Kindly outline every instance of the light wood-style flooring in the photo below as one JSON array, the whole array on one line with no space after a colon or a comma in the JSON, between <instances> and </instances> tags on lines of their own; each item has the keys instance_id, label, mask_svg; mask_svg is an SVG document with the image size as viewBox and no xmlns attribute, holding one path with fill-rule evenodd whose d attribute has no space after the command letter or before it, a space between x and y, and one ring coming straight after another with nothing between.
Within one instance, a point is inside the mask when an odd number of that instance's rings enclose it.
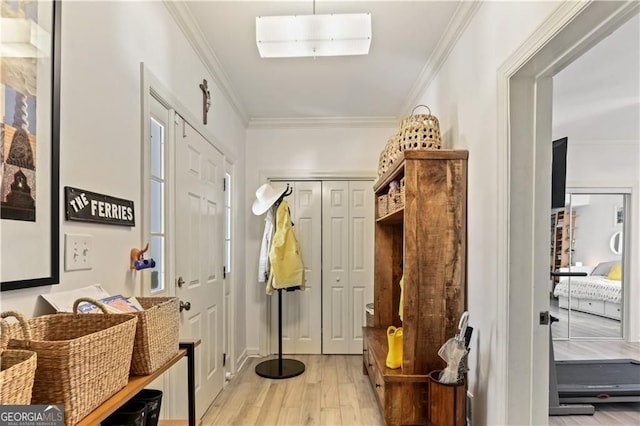
<instances>
[{"instance_id":1,"label":"light wood-style flooring","mask_svg":"<svg viewBox=\"0 0 640 426\"><path fill-rule=\"evenodd\" d=\"M628 358L640 359L640 343L631 343L619 341L554 341L555 360L600 359ZM549 425L553 426L572 425L640 425L640 403L618 403L616 404L595 404L596 410L594 416L559 416L549 417Z\"/></svg>"},{"instance_id":2,"label":"light wood-style flooring","mask_svg":"<svg viewBox=\"0 0 640 426\"><path fill-rule=\"evenodd\" d=\"M383 424L373 392L366 376L362 372L362 359L360 355L299 355L286 357L300 360L306 364L306 371L298 377L282 380L265 379L255 374L255 366L264 359L250 358L238 374L224 389L202 419L202 426L219 425L337 425L360 425L375 426ZM620 341L594 342L584 341L555 341L554 348L557 359L577 359L640 358L640 343L627 343ZM572 425L640 425L640 402L619 404L597 404L594 416L575 416L549 417L549 424L553 426Z\"/></svg>"},{"instance_id":3,"label":"light wood-style flooring","mask_svg":"<svg viewBox=\"0 0 640 426\"><path fill-rule=\"evenodd\" d=\"M362 373L362 355L296 355L284 357L301 360L306 365L305 372L299 376L283 380L265 379L255 374L255 366L264 359L251 358L245 364L241 371L224 389L202 419L202 426L217 425L367 425L384 425L368 377Z\"/></svg>"},{"instance_id":4,"label":"light wood-style flooring","mask_svg":"<svg viewBox=\"0 0 640 426\"><path fill-rule=\"evenodd\" d=\"M571 310L571 323L570 325L572 338L576 337L593 338L621 338L622 334L622 328L621 321L583 312ZM550 313L559 319L559 322L555 322L552 326L552 331L554 339L561 338L567 338L569 334L568 310L563 308L558 308L558 299L550 298Z\"/></svg>"}]
</instances>

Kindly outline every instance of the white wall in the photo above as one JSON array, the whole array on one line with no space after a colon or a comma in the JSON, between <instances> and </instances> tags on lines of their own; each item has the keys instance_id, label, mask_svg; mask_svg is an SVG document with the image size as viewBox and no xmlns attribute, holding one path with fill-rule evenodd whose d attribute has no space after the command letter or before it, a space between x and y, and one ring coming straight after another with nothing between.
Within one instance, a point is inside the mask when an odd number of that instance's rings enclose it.
<instances>
[{"instance_id":1,"label":"white wall","mask_svg":"<svg viewBox=\"0 0 640 426\"><path fill-rule=\"evenodd\" d=\"M439 118L445 140L445 148L469 149L468 206L468 307L470 314L470 326L474 327L470 356L469 390L473 395L473 420L475 424L501 424L505 402L498 397L500 388L499 378L508 367L500 364L497 343L498 338L495 314L498 310L498 266L502 260L496 258L497 248L496 235L500 234L497 222L498 211L497 159L497 70L549 15L559 3L555 2L487 2L482 4L434 80L421 96L418 103L428 104ZM523 406L528 406L529 390L508 390L515 397L527 402Z\"/></svg>"},{"instance_id":2,"label":"white wall","mask_svg":"<svg viewBox=\"0 0 640 426\"><path fill-rule=\"evenodd\" d=\"M610 240L613 234L622 230L622 224L615 224L614 219L615 207L622 206L624 196L620 194L591 194L589 204L575 208L576 217L573 237L575 242L572 257L572 264L579 262L586 266L596 267L598 263L615 260L621 261L621 256L613 253L610 248Z\"/></svg>"},{"instance_id":3,"label":"white wall","mask_svg":"<svg viewBox=\"0 0 640 426\"><path fill-rule=\"evenodd\" d=\"M255 191L263 182L260 176L268 176L269 171L291 171L294 177L313 172L320 173L326 172L349 173L360 171L377 176L377 171L379 156L389 137L397 132L397 127L371 127L367 128L343 127L284 127L276 128L249 129L247 133L246 204L248 210L255 197ZM247 241L246 248L247 294L247 350L251 353L258 353L260 348L260 331L264 326L268 301L263 284L257 282L258 257L264 224L263 217L256 217L249 213L247 219Z\"/></svg>"},{"instance_id":4,"label":"white wall","mask_svg":"<svg viewBox=\"0 0 640 426\"><path fill-rule=\"evenodd\" d=\"M93 270L61 272L61 284L1 293L2 310L16 309L30 316L43 312L46 307L43 302L36 303L37 295L82 287L89 284L100 283L111 293L140 294L139 274L129 272L129 250L144 245L141 234L141 88L140 63L144 62L148 68L195 117L201 117L202 94L198 86L204 77L209 81L214 99L207 128L218 140L223 150L237 160L240 172L244 170L244 125L213 82L213 78L206 70L161 2L62 2L61 120L60 197L62 207L64 186L71 186L131 200L135 203L137 226L132 228L67 222L62 215L60 224L61 246L61 265L64 264L63 245L65 233L80 233L93 235ZM244 212L244 175L238 172L236 179L241 196L238 197L238 219L242 224ZM236 311L240 319L244 319L244 295L242 291ZM239 254L243 252L244 227L240 227L237 237ZM244 329L240 327L235 343L244 351ZM242 268L237 268L236 279L241 283L244 279Z\"/></svg>"}]
</instances>

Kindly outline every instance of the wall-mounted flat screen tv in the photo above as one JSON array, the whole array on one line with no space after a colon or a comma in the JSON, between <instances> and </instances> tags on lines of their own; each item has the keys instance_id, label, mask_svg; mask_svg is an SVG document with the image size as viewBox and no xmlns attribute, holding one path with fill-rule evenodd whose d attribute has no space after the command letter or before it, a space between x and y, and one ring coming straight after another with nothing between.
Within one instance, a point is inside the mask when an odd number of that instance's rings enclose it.
<instances>
[{"instance_id":1,"label":"wall-mounted flat screen tv","mask_svg":"<svg viewBox=\"0 0 640 426\"><path fill-rule=\"evenodd\" d=\"M560 139L553 141L552 168L552 172L551 205L552 209L561 209L565 207L566 176L567 143L568 139L569 138L565 137Z\"/></svg>"}]
</instances>

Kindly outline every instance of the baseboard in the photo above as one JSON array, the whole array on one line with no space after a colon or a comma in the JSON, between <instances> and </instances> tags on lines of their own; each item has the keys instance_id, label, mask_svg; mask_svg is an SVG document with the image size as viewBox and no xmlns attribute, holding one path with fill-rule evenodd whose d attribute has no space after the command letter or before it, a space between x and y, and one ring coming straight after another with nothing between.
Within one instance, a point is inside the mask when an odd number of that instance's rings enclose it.
<instances>
[{"instance_id":1,"label":"baseboard","mask_svg":"<svg viewBox=\"0 0 640 426\"><path fill-rule=\"evenodd\" d=\"M234 374L236 374L240 372L246 362L248 358L248 350L245 349L236 360L236 370Z\"/></svg>"}]
</instances>

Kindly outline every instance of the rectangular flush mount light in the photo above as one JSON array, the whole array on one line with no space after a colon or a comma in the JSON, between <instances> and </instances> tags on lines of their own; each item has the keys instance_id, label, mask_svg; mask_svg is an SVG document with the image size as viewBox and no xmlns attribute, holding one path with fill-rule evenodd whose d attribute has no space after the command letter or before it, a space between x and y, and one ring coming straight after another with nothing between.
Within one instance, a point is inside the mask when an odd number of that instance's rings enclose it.
<instances>
[{"instance_id":1,"label":"rectangular flush mount light","mask_svg":"<svg viewBox=\"0 0 640 426\"><path fill-rule=\"evenodd\" d=\"M369 53L371 38L371 14L367 13L358 14L341 14L278 16L256 17L256 41L261 58L292 57L340 56L349 55L365 55Z\"/></svg>"},{"instance_id":2,"label":"rectangular flush mount light","mask_svg":"<svg viewBox=\"0 0 640 426\"><path fill-rule=\"evenodd\" d=\"M31 20L20 18L8 18L2 17L0 20L0 56L5 57L43 57L49 55L50 44L51 40L50 33L46 31L36 23Z\"/></svg>"}]
</instances>

